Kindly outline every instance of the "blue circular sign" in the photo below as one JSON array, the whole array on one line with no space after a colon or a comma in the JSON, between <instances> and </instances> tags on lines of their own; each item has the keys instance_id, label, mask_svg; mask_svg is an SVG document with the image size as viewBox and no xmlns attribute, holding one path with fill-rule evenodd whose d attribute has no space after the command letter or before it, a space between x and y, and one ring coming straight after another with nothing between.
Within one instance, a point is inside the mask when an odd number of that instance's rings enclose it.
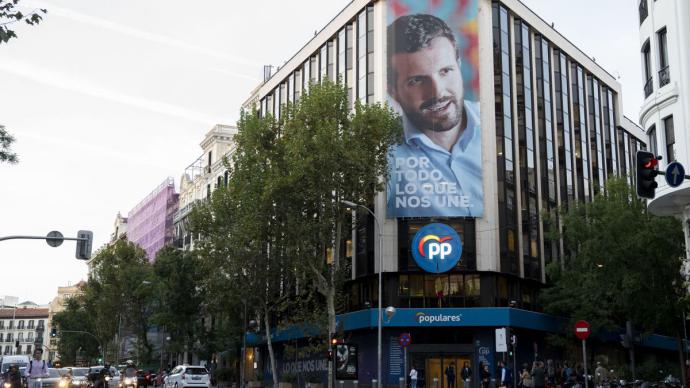
<instances>
[{"instance_id":1,"label":"blue circular sign","mask_svg":"<svg viewBox=\"0 0 690 388\"><path fill-rule=\"evenodd\" d=\"M679 162L675 161L668 164L665 173L665 178L668 185L674 188L680 186L683 182L685 178L685 170L683 166Z\"/></svg>"},{"instance_id":2,"label":"blue circular sign","mask_svg":"<svg viewBox=\"0 0 690 388\"><path fill-rule=\"evenodd\" d=\"M462 243L460 237L454 229L447 225L439 223L434 223L425 226L418 231L413 238L411 247L412 255L418 266L427 272L436 273L441 273L446 272L455 267L461 258L462 248Z\"/></svg>"}]
</instances>

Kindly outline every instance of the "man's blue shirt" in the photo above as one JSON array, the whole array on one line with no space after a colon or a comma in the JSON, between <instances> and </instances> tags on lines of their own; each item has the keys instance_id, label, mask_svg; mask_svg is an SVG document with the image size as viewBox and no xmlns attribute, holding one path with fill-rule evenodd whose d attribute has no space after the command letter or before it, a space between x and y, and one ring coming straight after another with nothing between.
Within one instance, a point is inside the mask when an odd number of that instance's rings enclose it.
<instances>
[{"instance_id":1,"label":"man's blue shirt","mask_svg":"<svg viewBox=\"0 0 690 388\"><path fill-rule=\"evenodd\" d=\"M483 213L483 195L481 157L481 128L478 102L464 101L464 108L467 120L466 127L457 141L449 151L436 144L426 135L414 127L407 117L403 117L404 133L404 141L392 148L389 154L390 172L387 188L387 218L406 217L481 217Z\"/></svg>"}]
</instances>

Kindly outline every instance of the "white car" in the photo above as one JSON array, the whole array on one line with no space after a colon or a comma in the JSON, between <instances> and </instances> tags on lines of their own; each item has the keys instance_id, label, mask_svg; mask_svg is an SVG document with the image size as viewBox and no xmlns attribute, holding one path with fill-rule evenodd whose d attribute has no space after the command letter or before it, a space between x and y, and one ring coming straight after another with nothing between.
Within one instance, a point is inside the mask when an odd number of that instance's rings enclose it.
<instances>
[{"instance_id":1,"label":"white car","mask_svg":"<svg viewBox=\"0 0 690 388\"><path fill-rule=\"evenodd\" d=\"M200 387L210 388L210 380L209 373L204 366L194 366L182 365L174 368L165 379L165 388L177 388Z\"/></svg>"}]
</instances>

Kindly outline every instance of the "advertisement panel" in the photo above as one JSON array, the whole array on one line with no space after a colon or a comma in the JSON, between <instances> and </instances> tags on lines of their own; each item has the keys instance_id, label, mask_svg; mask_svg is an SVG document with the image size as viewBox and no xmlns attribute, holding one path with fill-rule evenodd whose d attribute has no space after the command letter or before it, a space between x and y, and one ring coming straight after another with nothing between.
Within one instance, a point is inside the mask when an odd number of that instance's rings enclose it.
<instances>
[{"instance_id":1,"label":"advertisement panel","mask_svg":"<svg viewBox=\"0 0 690 388\"><path fill-rule=\"evenodd\" d=\"M358 380L358 359L357 344L336 344L336 353L335 357L336 361L336 380Z\"/></svg>"},{"instance_id":2,"label":"advertisement panel","mask_svg":"<svg viewBox=\"0 0 690 388\"><path fill-rule=\"evenodd\" d=\"M387 189L387 218L410 217L481 217L483 213L483 198L481 156L481 129L479 105L479 91L477 18L478 0L438 0L434 1L388 0L387 5L387 88L390 104L403 117L404 137L389 153L390 168Z\"/></svg>"}]
</instances>

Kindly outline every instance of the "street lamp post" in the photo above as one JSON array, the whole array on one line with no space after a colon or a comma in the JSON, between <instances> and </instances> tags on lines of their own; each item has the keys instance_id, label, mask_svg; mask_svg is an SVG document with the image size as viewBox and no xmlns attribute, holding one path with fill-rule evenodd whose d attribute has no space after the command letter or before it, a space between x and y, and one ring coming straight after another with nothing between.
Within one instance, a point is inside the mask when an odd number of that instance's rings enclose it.
<instances>
[{"instance_id":1,"label":"street lamp post","mask_svg":"<svg viewBox=\"0 0 690 388\"><path fill-rule=\"evenodd\" d=\"M377 226L378 234L379 257L378 258L379 267L378 278L378 319L377 324L378 328L377 351L377 379L379 388L382 384L381 380L382 376L382 322L383 318L382 303L382 285L383 259L382 231L381 224L378 218L373 211L366 206L342 199L342 204L352 208L360 207L368 211L373 216Z\"/></svg>"}]
</instances>

